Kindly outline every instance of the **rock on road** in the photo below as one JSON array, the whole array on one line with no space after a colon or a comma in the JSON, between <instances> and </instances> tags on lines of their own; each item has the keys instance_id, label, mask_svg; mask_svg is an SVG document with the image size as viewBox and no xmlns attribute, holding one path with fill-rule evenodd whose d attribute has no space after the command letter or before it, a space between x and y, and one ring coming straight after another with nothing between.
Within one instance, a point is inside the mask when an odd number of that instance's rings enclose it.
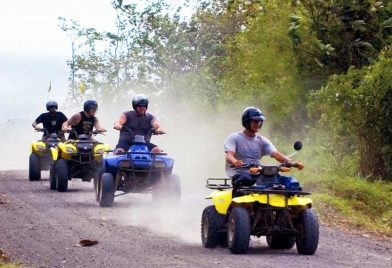
<instances>
[{"instance_id":1,"label":"rock on road","mask_svg":"<svg viewBox=\"0 0 392 268\"><path fill-rule=\"evenodd\" d=\"M114 208L101 208L95 203L92 182L71 181L69 193L60 193L49 190L49 183L45 174L42 181L28 182L26 171L1 171L0 179L0 249L8 255L13 261L21 263L25 267L238 267L392 267L392 243L378 241L352 235L325 227L321 227L319 247L314 256L303 256L297 254L295 247L291 250L281 251L268 250L264 237L257 239L253 237L248 255L233 255L225 248L207 249L203 248L199 240L201 211L204 205L179 207L172 210L156 208L148 197L125 196L116 201ZM83 239L98 240L98 244L91 247L78 247L78 242ZM177 235L180 230L187 235Z\"/></svg>"}]
</instances>

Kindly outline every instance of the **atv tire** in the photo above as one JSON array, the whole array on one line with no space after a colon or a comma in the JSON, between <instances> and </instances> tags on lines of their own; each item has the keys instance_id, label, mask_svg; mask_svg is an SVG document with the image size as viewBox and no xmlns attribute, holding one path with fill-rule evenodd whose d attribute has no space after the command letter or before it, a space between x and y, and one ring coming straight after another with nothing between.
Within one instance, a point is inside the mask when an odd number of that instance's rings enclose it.
<instances>
[{"instance_id":1,"label":"atv tire","mask_svg":"<svg viewBox=\"0 0 392 268\"><path fill-rule=\"evenodd\" d=\"M68 181L69 177L68 176L68 167L67 160L61 159L59 159L56 164L56 181L57 191L60 192L67 192L68 190Z\"/></svg>"},{"instance_id":2,"label":"atv tire","mask_svg":"<svg viewBox=\"0 0 392 268\"><path fill-rule=\"evenodd\" d=\"M234 207L231 211L229 215L227 226L227 238L228 246L231 252L235 254L242 254L246 253L249 247L250 237L250 219L248 211L242 207Z\"/></svg>"},{"instance_id":3,"label":"atv tire","mask_svg":"<svg viewBox=\"0 0 392 268\"><path fill-rule=\"evenodd\" d=\"M268 245L270 249L290 249L294 246L296 241L295 236L285 235L275 235L271 236L267 236L266 239Z\"/></svg>"},{"instance_id":4,"label":"atv tire","mask_svg":"<svg viewBox=\"0 0 392 268\"><path fill-rule=\"evenodd\" d=\"M296 244L297 250L299 254L308 255L312 255L316 252L318 244L319 236L319 228L318 219L316 213L311 209L306 209L301 212L297 224L297 228L299 233L296 236Z\"/></svg>"},{"instance_id":5,"label":"atv tire","mask_svg":"<svg viewBox=\"0 0 392 268\"><path fill-rule=\"evenodd\" d=\"M98 177L94 178L94 185L95 197L97 202L100 202L101 196L101 184L102 186L101 177L103 175L99 174Z\"/></svg>"},{"instance_id":6,"label":"atv tire","mask_svg":"<svg viewBox=\"0 0 392 268\"><path fill-rule=\"evenodd\" d=\"M224 221L224 216L220 215L216 210L214 206L209 206L204 209L202 214L201 229L201 237L203 246L207 248L215 248L218 244L224 247L227 247L227 240L226 233L222 232L222 228Z\"/></svg>"},{"instance_id":7,"label":"atv tire","mask_svg":"<svg viewBox=\"0 0 392 268\"><path fill-rule=\"evenodd\" d=\"M100 180L101 181L100 192L100 200L99 202L101 207L110 207L113 205L114 197L114 179L111 173L103 173Z\"/></svg>"},{"instance_id":8,"label":"atv tire","mask_svg":"<svg viewBox=\"0 0 392 268\"><path fill-rule=\"evenodd\" d=\"M50 182L50 190L55 190L57 189L56 180L56 167L55 163L53 163L50 168L49 178Z\"/></svg>"},{"instance_id":9,"label":"atv tire","mask_svg":"<svg viewBox=\"0 0 392 268\"><path fill-rule=\"evenodd\" d=\"M39 156L37 154L31 153L29 159L29 180L32 181L37 181L41 179L41 173Z\"/></svg>"}]
</instances>

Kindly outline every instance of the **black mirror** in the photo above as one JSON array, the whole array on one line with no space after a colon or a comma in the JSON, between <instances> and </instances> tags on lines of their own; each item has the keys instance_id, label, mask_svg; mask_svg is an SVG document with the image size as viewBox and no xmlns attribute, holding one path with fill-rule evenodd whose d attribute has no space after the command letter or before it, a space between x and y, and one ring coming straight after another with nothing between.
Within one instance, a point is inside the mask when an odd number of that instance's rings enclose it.
<instances>
[{"instance_id":1,"label":"black mirror","mask_svg":"<svg viewBox=\"0 0 392 268\"><path fill-rule=\"evenodd\" d=\"M301 141L296 141L294 144L294 149L297 151L301 150L303 145Z\"/></svg>"}]
</instances>

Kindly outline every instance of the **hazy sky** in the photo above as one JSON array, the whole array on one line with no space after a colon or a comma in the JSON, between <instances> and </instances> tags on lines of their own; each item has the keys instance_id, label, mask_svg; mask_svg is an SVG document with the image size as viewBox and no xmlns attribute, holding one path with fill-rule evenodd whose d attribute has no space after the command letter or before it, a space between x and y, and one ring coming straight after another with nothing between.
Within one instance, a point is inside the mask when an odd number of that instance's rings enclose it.
<instances>
[{"instance_id":1,"label":"hazy sky","mask_svg":"<svg viewBox=\"0 0 392 268\"><path fill-rule=\"evenodd\" d=\"M0 7L0 91L1 95L0 104L0 120L7 118L26 118L25 114L18 113L21 107L29 107L29 112L36 113L44 108L43 106L48 99L57 99L62 103L67 87L69 70L66 63L71 54L71 41L58 27L58 17L62 16L80 21L82 26L93 26L99 29L111 29L113 25L114 11L111 5L111 0L16 0L14 1L2 1ZM52 91L49 96L47 91L50 79L52 83Z\"/></svg>"},{"instance_id":2,"label":"hazy sky","mask_svg":"<svg viewBox=\"0 0 392 268\"><path fill-rule=\"evenodd\" d=\"M71 56L71 40L58 26L58 17L60 16L79 21L82 26L89 27L94 27L100 30L114 30L114 24L115 12L111 4L112 0L14 0L12 1L1 1L0 10L0 95L0 124L9 118L35 118L36 114L45 110L44 105L48 99L58 100L61 106L67 91L69 72L66 62ZM196 0L168 0L167 2L174 5L196 2ZM126 3L136 3L143 7L143 1L125 0ZM26 116L25 112L19 113L21 107L27 108L30 114ZM49 80L52 85L52 91L48 94Z\"/></svg>"}]
</instances>

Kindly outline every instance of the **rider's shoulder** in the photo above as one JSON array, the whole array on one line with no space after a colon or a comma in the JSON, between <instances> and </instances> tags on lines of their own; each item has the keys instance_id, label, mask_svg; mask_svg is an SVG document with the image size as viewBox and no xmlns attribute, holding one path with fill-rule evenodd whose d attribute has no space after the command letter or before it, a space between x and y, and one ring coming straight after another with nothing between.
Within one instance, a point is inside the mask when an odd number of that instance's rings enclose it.
<instances>
[{"instance_id":1,"label":"rider's shoulder","mask_svg":"<svg viewBox=\"0 0 392 268\"><path fill-rule=\"evenodd\" d=\"M241 132L232 132L234 133L230 133L227 137L228 138L234 139L238 139L243 137L243 133Z\"/></svg>"},{"instance_id":2,"label":"rider's shoulder","mask_svg":"<svg viewBox=\"0 0 392 268\"><path fill-rule=\"evenodd\" d=\"M269 139L261 135L257 134L256 137L257 139L263 143L272 143Z\"/></svg>"}]
</instances>

